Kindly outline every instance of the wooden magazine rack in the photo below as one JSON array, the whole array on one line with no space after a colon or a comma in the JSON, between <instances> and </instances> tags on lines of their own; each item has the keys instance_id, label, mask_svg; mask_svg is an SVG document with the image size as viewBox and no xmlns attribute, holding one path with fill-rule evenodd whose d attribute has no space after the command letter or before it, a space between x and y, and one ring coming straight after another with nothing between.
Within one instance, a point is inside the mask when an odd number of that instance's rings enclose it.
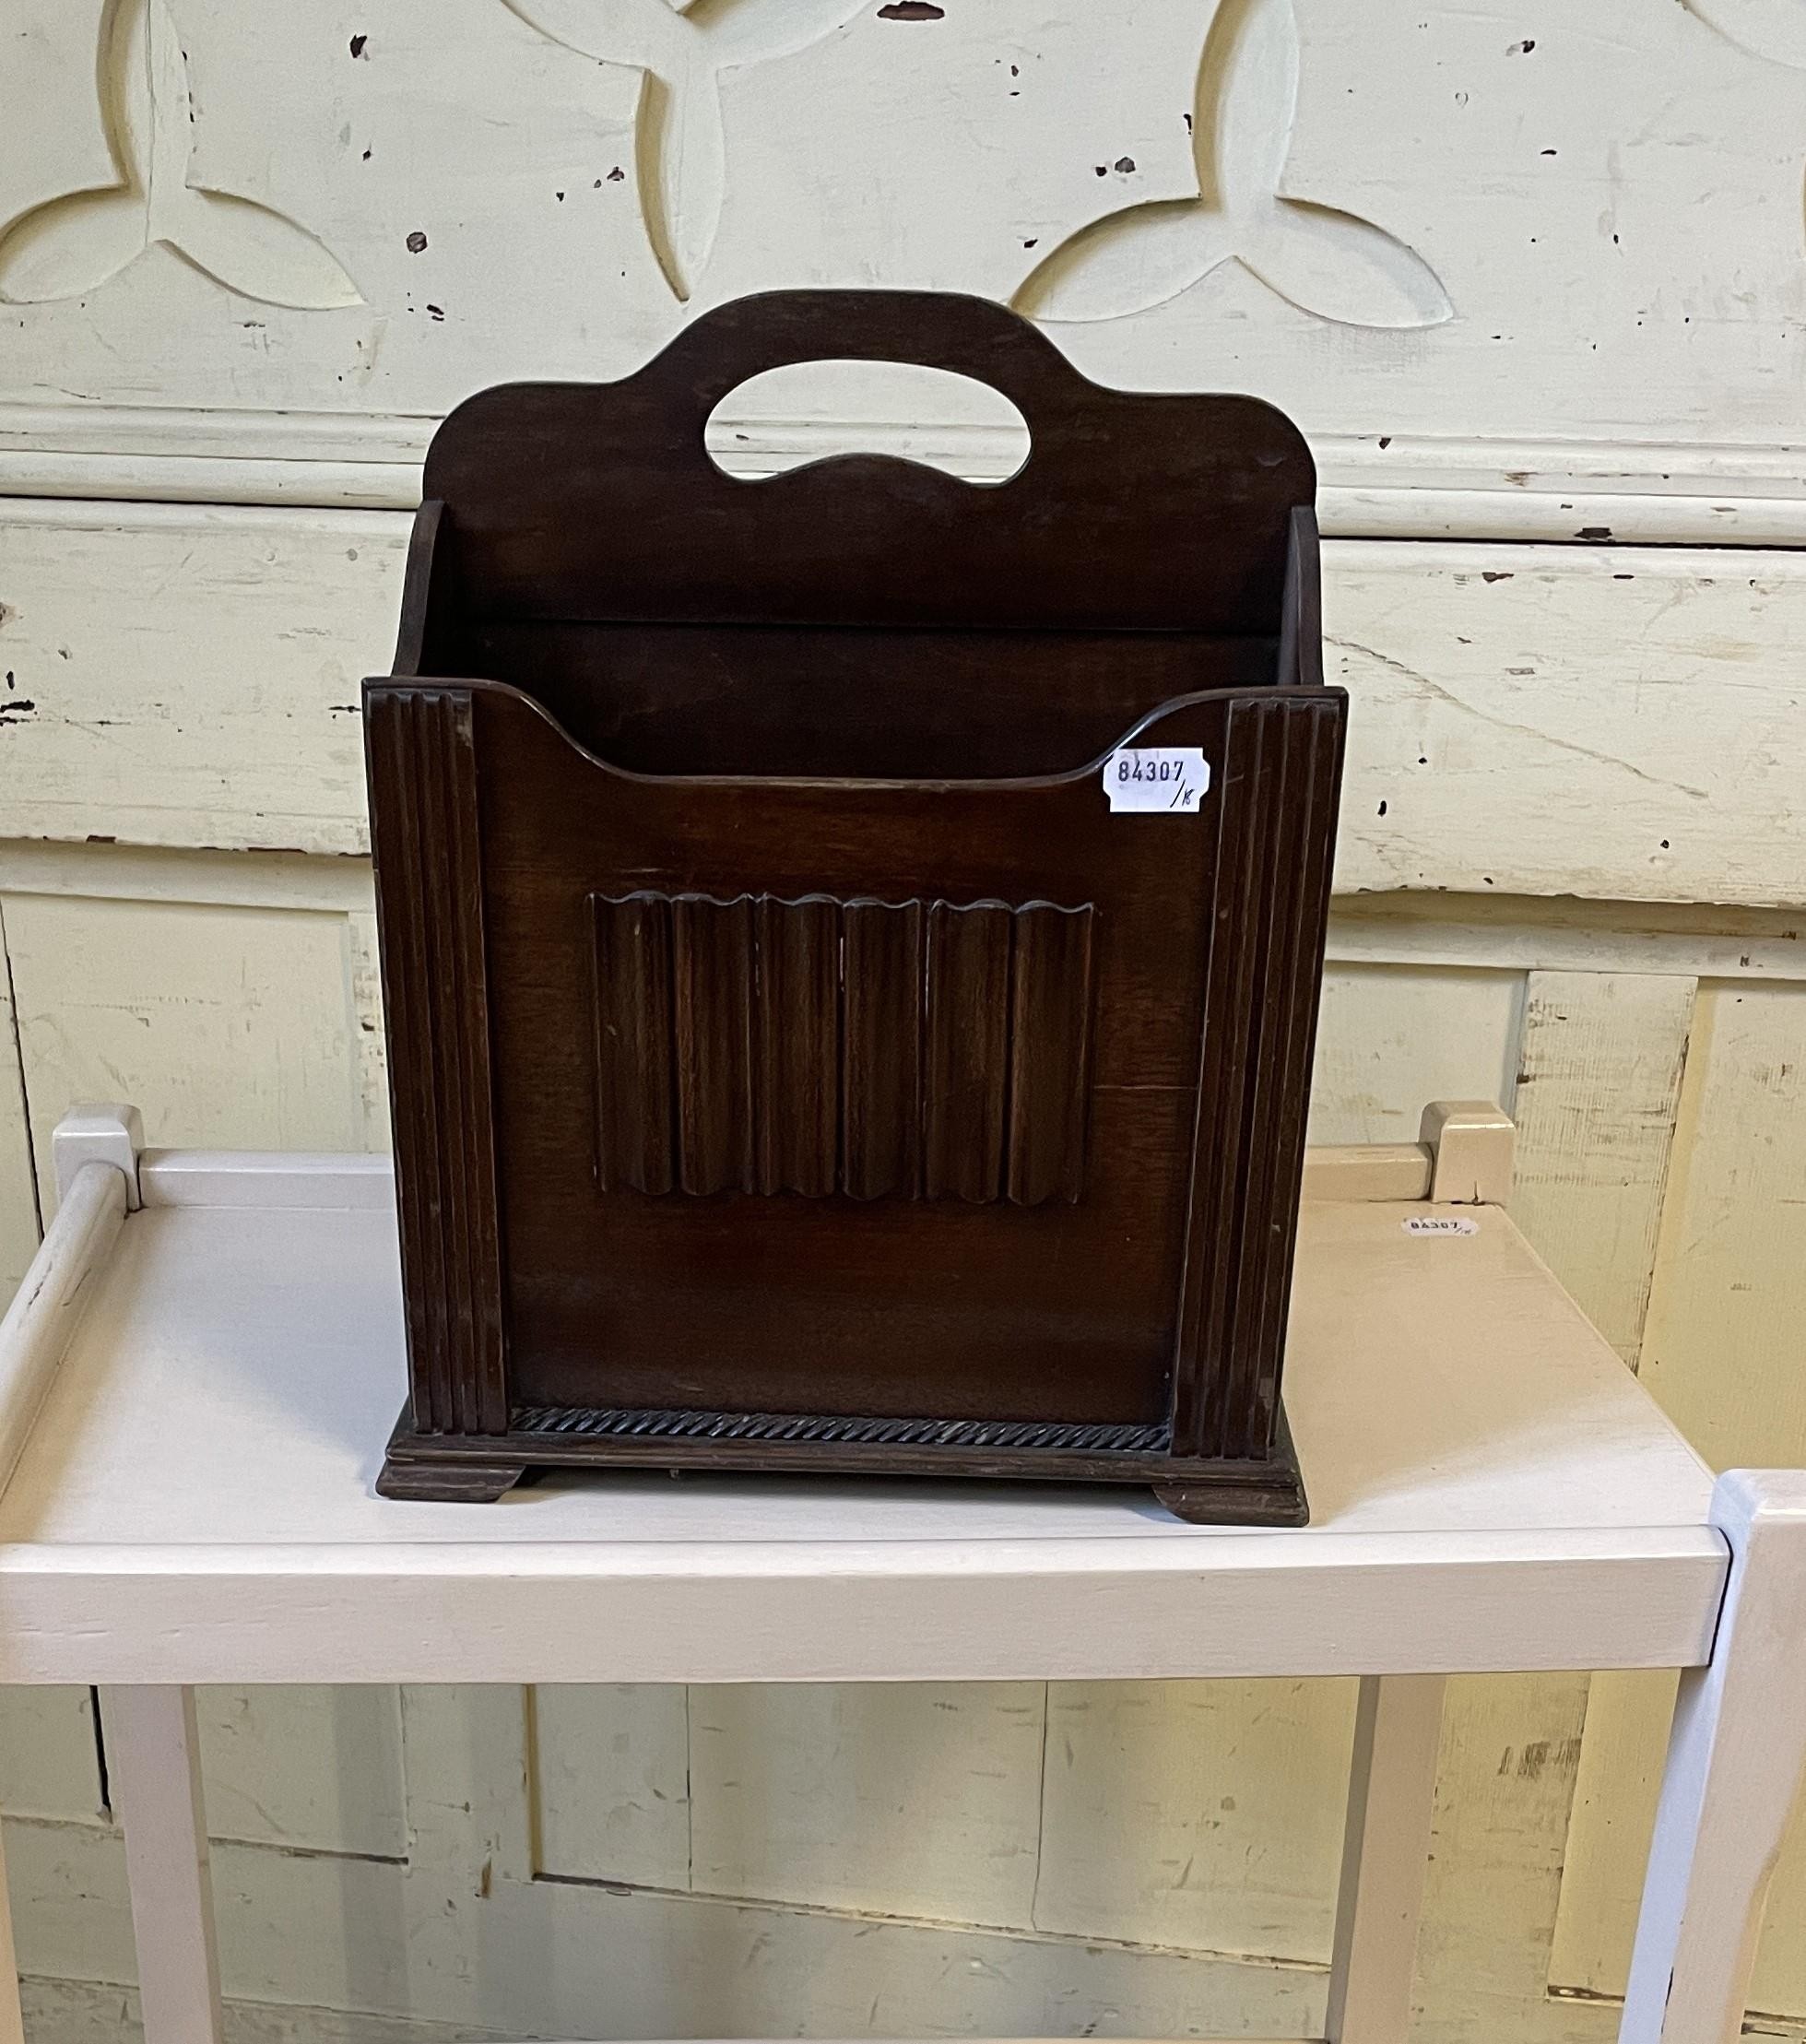
<instances>
[{"instance_id":1,"label":"wooden magazine rack","mask_svg":"<svg viewBox=\"0 0 1806 2044\"><path fill-rule=\"evenodd\" d=\"M366 684L365 711L412 1387L380 1484L390 1496L495 1497L534 1466L596 1464L1135 1482L1191 1518L1297 1523L1305 1503L1279 1397L1345 709L1321 682L1313 463L1294 427L1250 398L1116 393L1087 383L1033 327L989 302L934 294L803 292L748 299L702 316L640 372L613 385L519 384L481 394L445 421L429 455L394 676ZM753 483L726 477L703 447L711 410L751 374L823 357L922 361L995 385L1021 408L1033 444L1017 476L986 487L891 458L846 455ZM1194 809L1118 813L1102 782L1121 747L1201 753L1210 779Z\"/></svg>"}]
</instances>

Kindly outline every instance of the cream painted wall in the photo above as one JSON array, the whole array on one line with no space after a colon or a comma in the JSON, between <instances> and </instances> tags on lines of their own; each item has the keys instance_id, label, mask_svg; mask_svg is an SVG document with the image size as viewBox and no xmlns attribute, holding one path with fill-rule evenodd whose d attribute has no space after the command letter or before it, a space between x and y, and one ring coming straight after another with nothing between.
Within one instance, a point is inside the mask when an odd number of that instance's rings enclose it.
<instances>
[{"instance_id":1,"label":"cream painted wall","mask_svg":"<svg viewBox=\"0 0 1806 2044\"><path fill-rule=\"evenodd\" d=\"M1521 1124L1519 1218L1620 1352L1715 1459L1799 1459L1806 1021L1806 734L1797 649L1806 636L1798 395L1806 365L1806 0L1604 0L1502 10L1387 0L1158 0L1127 12L1009 0L899 8L859 0L0 0L0 1282L18 1278L38 1232L46 1129L75 1096L136 1099L153 1141L378 1149L387 1139L356 687L386 664L420 449L434 416L468 389L514 374L620 374L704 304L780 282L938 284L1017 301L1104 381L1257 389L1297 413L1324 475L1326 662L1355 699L1313 1127L1319 1141L1407 1136L1430 1095L1498 1096ZM1306 2034L1318 2021L1351 1699L1336 1684L859 1689L207 1692L204 1740L228 1990L255 2038L447 2044L454 2035ZM1611 1676L1456 1683L1446 1733L1418 2032L1437 2039L1603 2040L1612 2028L1667 1695ZM124 2035L134 1966L90 1699L56 1691L0 1697L0 1796L36 2038L74 2044ZM1004 475L1021 445L970 394L862 372L731 397L710 431L723 465L749 477L851 443ZM1806 1839L1783 1866L1757 1980L1757 2028L1806 2037Z\"/></svg>"}]
</instances>

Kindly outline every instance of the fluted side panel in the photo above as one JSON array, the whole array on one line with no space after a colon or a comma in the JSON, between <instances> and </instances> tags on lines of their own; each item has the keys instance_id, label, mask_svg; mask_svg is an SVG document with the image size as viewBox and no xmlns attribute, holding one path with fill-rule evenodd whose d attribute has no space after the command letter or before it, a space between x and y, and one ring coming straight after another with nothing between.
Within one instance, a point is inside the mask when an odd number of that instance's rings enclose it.
<instances>
[{"instance_id":1,"label":"fluted side panel","mask_svg":"<svg viewBox=\"0 0 1806 2044\"><path fill-rule=\"evenodd\" d=\"M960 907L938 901L929 912L923 1109L926 1189L928 1197L952 1196L973 1201L995 1201L1001 1191L1010 1026L1009 993L1012 926L1020 917L997 902Z\"/></svg>"},{"instance_id":2,"label":"fluted side panel","mask_svg":"<svg viewBox=\"0 0 1806 2044\"><path fill-rule=\"evenodd\" d=\"M367 754L387 1023L401 1247L405 1269L414 1426L421 1432L502 1433L507 1421L475 742L469 694L460 691L377 687L366 693Z\"/></svg>"},{"instance_id":3,"label":"fluted side panel","mask_svg":"<svg viewBox=\"0 0 1806 2044\"><path fill-rule=\"evenodd\" d=\"M1175 1369L1174 1452L1259 1458L1272 1449L1321 968L1344 712L1340 701L1276 692L1269 699L1240 701L1231 710L1221 788L1218 888L1206 998L1192 1207Z\"/></svg>"},{"instance_id":4,"label":"fluted side panel","mask_svg":"<svg viewBox=\"0 0 1806 2044\"><path fill-rule=\"evenodd\" d=\"M758 1081L755 1109L759 1149L759 1191L823 1197L837 1190L839 1167L840 904L824 896L784 903L768 896L760 898L755 908L758 997L756 1010Z\"/></svg>"},{"instance_id":5,"label":"fluted side panel","mask_svg":"<svg viewBox=\"0 0 1806 2044\"><path fill-rule=\"evenodd\" d=\"M1039 903L1018 912L1011 1007L1008 1171L1010 1198L1028 1206L1056 1197L1074 1201L1082 1181L1090 1055L1092 916L1089 909L1071 911Z\"/></svg>"},{"instance_id":6,"label":"fluted side panel","mask_svg":"<svg viewBox=\"0 0 1806 2044\"><path fill-rule=\"evenodd\" d=\"M673 1078L674 1052L670 901L643 892L620 900L591 897L595 944L599 1179L605 1188L623 1187L648 1193L668 1192L676 1183Z\"/></svg>"},{"instance_id":7,"label":"fluted side panel","mask_svg":"<svg viewBox=\"0 0 1806 2044\"><path fill-rule=\"evenodd\" d=\"M638 893L590 899L595 945L597 1179L604 1190L786 1193L865 1199L927 1197L1032 1204L1082 1193L1092 1005L1092 907L918 902Z\"/></svg>"},{"instance_id":8,"label":"fluted side panel","mask_svg":"<svg viewBox=\"0 0 1806 2044\"><path fill-rule=\"evenodd\" d=\"M753 982L752 904L746 896L723 904L697 896L679 896L671 904L673 997L679 1182L685 1192L702 1195L753 1188L753 1121L751 1107Z\"/></svg>"},{"instance_id":9,"label":"fluted side panel","mask_svg":"<svg viewBox=\"0 0 1806 2044\"><path fill-rule=\"evenodd\" d=\"M842 1189L853 1198L916 1197L921 1190L920 1167L923 912L919 901L897 904L856 899L843 906Z\"/></svg>"}]
</instances>

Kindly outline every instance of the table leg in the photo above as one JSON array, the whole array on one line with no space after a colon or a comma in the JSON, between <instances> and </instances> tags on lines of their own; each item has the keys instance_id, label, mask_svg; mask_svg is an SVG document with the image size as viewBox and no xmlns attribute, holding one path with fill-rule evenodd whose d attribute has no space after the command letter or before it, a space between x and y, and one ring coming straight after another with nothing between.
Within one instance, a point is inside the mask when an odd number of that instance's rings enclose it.
<instances>
[{"instance_id":1,"label":"table leg","mask_svg":"<svg viewBox=\"0 0 1806 2044\"><path fill-rule=\"evenodd\" d=\"M1619 2044L1729 2044L1740 2035L1765 1893L1806 1762L1806 1473L1738 1471L1719 1478L1711 1516L1732 1547L1730 1573L1710 1662L1682 1673L1621 2027Z\"/></svg>"},{"instance_id":2,"label":"table leg","mask_svg":"<svg viewBox=\"0 0 1806 2044\"><path fill-rule=\"evenodd\" d=\"M221 2044L222 2023L213 1905L193 1689L184 1686L103 1687L100 1703L113 1801L124 1829L145 2044Z\"/></svg>"},{"instance_id":3,"label":"table leg","mask_svg":"<svg viewBox=\"0 0 1806 2044\"><path fill-rule=\"evenodd\" d=\"M1445 1684L1441 1676L1363 1677L1358 1707L1326 2029L1328 2044L1396 2044L1409 2030L1418 1928L1428 1862Z\"/></svg>"}]
</instances>

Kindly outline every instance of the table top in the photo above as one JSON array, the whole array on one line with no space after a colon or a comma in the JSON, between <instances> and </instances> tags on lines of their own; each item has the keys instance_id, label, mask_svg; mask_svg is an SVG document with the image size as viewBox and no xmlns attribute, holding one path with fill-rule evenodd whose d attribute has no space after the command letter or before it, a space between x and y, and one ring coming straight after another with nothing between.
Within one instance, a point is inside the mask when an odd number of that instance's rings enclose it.
<instances>
[{"instance_id":1,"label":"table top","mask_svg":"<svg viewBox=\"0 0 1806 2044\"><path fill-rule=\"evenodd\" d=\"M1726 1546L1707 1517L1712 1478L1499 1211L1393 1200L1305 1202L1301 1227L1284 1395L1314 1512L1303 1531L1185 1526L1139 1490L612 1473L552 1475L489 1506L382 1500L372 1487L406 1385L397 1249L386 1159L146 1154L143 1211L90 1221L84 1242L46 1242L72 1305L36 1418L0 1502L0 1681L938 1679L1674 1665L1706 1658L1726 1571ZM1416 1234L1408 1223L1455 1217L1472 1232Z\"/></svg>"}]
</instances>

